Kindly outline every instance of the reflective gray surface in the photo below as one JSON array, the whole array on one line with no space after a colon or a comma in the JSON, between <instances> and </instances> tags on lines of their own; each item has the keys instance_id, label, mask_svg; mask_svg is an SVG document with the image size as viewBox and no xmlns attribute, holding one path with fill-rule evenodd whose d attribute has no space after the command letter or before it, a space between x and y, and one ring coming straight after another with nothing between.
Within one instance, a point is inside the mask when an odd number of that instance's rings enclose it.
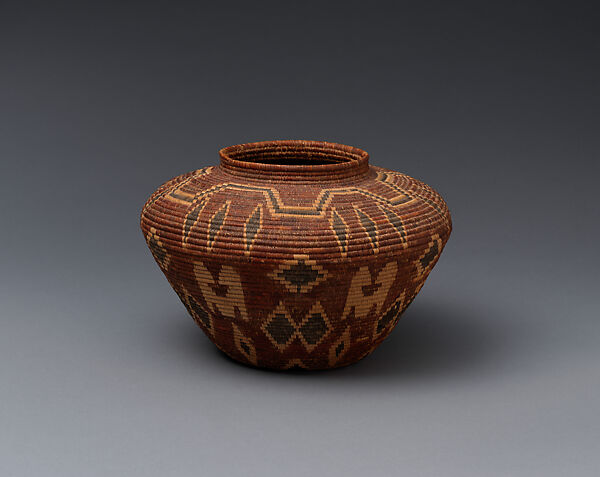
<instances>
[{"instance_id":1,"label":"reflective gray surface","mask_svg":"<svg viewBox=\"0 0 600 477\"><path fill-rule=\"evenodd\" d=\"M597 14L591 7L527 3L427 5L395 8L347 2L335 8L320 4L223 6L120 5L24 7L5 4L0 19L0 197L2 204L0 316L0 474L8 476L321 475L530 476L595 475L600 465L600 332L598 294L598 132L599 90ZM312 374L285 374L249 369L221 356L190 319L151 258L137 225L141 204L160 183L183 172L215 163L220 146L276 138L326 139L369 150L372 163L399 170L426 181L445 197L453 214L454 232L437 267L389 339L369 358L346 369Z\"/></svg>"}]
</instances>

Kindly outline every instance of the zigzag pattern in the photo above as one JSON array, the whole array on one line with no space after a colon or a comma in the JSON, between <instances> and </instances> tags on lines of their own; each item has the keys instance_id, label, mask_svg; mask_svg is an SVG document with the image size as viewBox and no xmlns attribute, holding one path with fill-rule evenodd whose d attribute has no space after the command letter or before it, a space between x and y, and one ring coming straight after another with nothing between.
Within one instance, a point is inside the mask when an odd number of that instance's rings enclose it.
<instances>
[{"instance_id":1,"label":"zigzag pattern","mask_svg":"<svg viewBox=\"0 0 600 477\"><path fill-rule=\"evenodd\" d=\"M292 206L284 204L276 188L235 183L221 183L196 194L192 194L182 191L182 187L189 182L190 177L175 188L162 193L161 196L169 192L168 198L177 202L183 202L192 206L184 219L182 242L186 244L193 228L199 220L200 215L211 196L218 192L232 190L261 193L264 197L271 215L282 216L325 218L330 204L335 197L359 194L372 199L382 207L390 224L397 230L403 240L407 239L405 231L400 217L396 215L393 207L411 202L414 197L390 182L387 174L378 172L378 179L398 194L391 198L386 198L361 188L355 187L335 188L322 190L312 204L305 206ZM368 233L376 249L375 223ZM365 223L370 220L359 209L357 212ZM437 206L426 199L419 196L421 198L437 210ZM336 236L339 231L335 230Z\"/></svg>"}]
</instances>

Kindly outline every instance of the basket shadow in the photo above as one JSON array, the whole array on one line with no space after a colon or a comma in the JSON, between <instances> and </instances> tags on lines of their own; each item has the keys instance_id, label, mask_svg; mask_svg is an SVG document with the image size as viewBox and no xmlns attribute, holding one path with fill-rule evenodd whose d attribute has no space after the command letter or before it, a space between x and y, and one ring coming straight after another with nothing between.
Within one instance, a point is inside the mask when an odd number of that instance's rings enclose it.
<instances>
[{"instance_id":1,"label":"basket shadow","mask_svg":"<svg viewBox=\"0 0 600 477\"><path fill-rule=\"evenodd\" d=\"M274 371L255 368L236 362L220 351L197 329L193 333L190 327L177 326L170 336L180 353L185 353L186 357L200 360L206 366L234 366L234 369L281 377L291 377L303 379L317 379L374 378L378 376L417 377L447 376L451 377L459 374L480 372L482 370L493 371L521 350L522 331L515 328L514 321L505 321L500 313L472 308L461 308L443 303L414 303L405 312L391 334L372 354L361 361L347 367L323 371Z\"/></svg>"},{"instance_id":2,"label":"basket shadow","mask_svg":"<svg viewBox=\"0 0 600 477\"><path fill-rule=\"evenodd\" d=\"M355 365L344 369L350 375L388 376L393 375L408 377L449 376L497 369L505 360L514 356L521 341L511 322L506 322L499 315L486 310L466 308L458 308L442 304L423 304L415 303L406 311L391 334L371 355Z\"/></svg>"}]
</instances>

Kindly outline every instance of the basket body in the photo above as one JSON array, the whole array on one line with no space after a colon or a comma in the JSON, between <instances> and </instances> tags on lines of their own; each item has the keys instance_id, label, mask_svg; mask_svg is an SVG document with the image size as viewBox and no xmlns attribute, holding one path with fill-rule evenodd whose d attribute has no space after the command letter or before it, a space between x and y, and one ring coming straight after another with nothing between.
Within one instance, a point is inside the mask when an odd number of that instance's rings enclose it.
<instances>
[{"instance_id":1,"label":"basket body","mask_svg":"<svg viewBox=\"0 0 600 477\"><path fill-rule=\"evenodd\" d=\"M445 246L453 226L444 200L432 188L406 175L370 165L365 151L331 143L308 141L275 141L234 146L221 150L221 164L184 174L163 184L146 202L141 215L141 228L153 256L192 317L217 347L234 359L255 366L277 369L324 369L352 364L372 352L392 330L401 314L418 293Z\"/></svg>"}]
</instances>

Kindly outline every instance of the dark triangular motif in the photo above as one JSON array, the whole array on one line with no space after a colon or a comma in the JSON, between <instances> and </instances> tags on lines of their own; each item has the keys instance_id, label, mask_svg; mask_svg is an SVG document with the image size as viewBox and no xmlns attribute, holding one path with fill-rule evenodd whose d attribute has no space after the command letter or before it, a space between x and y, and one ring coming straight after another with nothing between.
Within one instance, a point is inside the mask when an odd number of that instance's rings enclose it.
<instances>
[{"instance_id":1,"label":"dark triangular motif","mask_svg":"<svg viewBox=\"0 0 600 477\"><path fill-rule=\"evenodd\" d=\"M195 317L203 323L207 328L211 329L211 321L209 316L207 312L189 295L189 305L191 312L192 316Z\"/></svg>"},{"instance_id":2,"label":"dark triangular motif","mask_svg":"<svg viewBox=\"0 0 600 477\"><path fill-rule=\"evenodd\" d=\"M431 263L435 259L436 259L439 253L438 242L437 240L433 240L427 251L425 253L420 259L422 269L426 269Z\"/></svg>"},{"instance_id":3,"label":"dark triangular motif","mask_svg":"<svg viewBox=\"0 0 600 477\"><path fill-rule=\"evenodd\" d=\"M161 245L154 234L150 234L148 241L148 245L150 249L152 254L157 262L164 268L166 267L167 259L167 253L165 249Z\"/></svg>"}]
</instances>

